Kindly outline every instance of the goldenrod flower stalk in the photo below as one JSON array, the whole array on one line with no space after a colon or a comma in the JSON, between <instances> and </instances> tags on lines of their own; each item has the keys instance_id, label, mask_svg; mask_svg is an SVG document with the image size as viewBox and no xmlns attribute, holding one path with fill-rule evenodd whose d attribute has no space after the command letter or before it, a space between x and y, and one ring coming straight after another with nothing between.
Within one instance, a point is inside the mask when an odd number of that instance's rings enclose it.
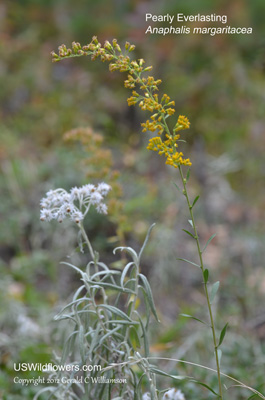
<instances>
[{"instance_id":1,"label":"goldenrod flower stalk","mask_svg":"<svg viewBox=\"0 0 265 400\"><path fill-rule=\"evenodd\" d=\"M60 45L58 54L52 51L53 61L55 62L65 58L90 55L93 61L99 58L104 62L106 61L110 62L109 67L111 72L115 71L126 72L129 74L124 82L125 87L132 90L132 94L127 100L129 106L138 105L142 110L146 110L152 113L151 117L146 122L142 123L143 132L150 131L162 136L161 142L158 147L154 145L153 139L150 140L147 149L154 151L158 151L159 155L165 155L167 164L177 168L181 165L191 166L191 162L189 158L185 159L182 152L177 151L178 144L177 142L180 137L176 132L189 128L190 124L188 119L184 116L180 115L171 135L169 131L166 119L175 114L174 103L167 94L163 94L160 99L157 93L158 87L162 81L146 74L152 70L152 66L144 67L145 62L143 59L135 60L130 59L129 54L136 47L128 42L125 45L125 53L123 54L119 45L115 38L112 42L106 41L103 46L99 43L97 38L93 37L91 43L82 47L79 42L72 42L72 49L67 49L65 45ZM142 94L134 90L139 85ZM165 134L163 139L162 133Z\"/></svg>"}]
</instances>

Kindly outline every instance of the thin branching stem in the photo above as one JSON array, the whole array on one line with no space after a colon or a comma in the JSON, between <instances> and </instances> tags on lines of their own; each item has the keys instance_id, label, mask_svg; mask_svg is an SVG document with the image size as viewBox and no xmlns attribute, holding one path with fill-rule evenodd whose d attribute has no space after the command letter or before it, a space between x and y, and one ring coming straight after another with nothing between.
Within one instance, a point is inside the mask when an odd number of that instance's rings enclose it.
<instances>
[{"instance_id":1,"label":"thin branching stem","mask_svg":"<svg viewBox=\"0 0 265 400\"><path fill-rule=\"evenodd\" d=\"M183 172L181 166L179 166L179 170L181 178L183 185L183 193L186 199L191 219L194 232L194 238L196 242L200 262L200 266L202 273L204 285L205 294L207 302L208 310L209 314L212 333L216 363L217 372L219 389L219 395L221 400L223 399L222 388L220 368L220 363L219 359L217 341L214 321L207 283L207 282L204 276L204 270L205 270L200 243L198 233L196 226L193 212L193 208L190 201L187 189L187 181L184 177Z\"/></svg>"}]
</instances>

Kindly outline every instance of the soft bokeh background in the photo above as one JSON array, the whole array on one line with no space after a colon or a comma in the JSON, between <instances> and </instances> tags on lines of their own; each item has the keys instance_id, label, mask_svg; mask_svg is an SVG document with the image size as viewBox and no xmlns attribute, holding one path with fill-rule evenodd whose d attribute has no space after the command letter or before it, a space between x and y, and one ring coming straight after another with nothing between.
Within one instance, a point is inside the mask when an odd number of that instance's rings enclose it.
<instances>
[{"instance_id":1,"label":"soft bokeh background","mask_svg":"<svg viewBox=\"0 0 265 400\"><path fill-rule=\"evenodd\" d=\"M119 183L123 186L124 209L120 212L126 215L122 238L127 244L139 249L149 224L156 222L142 268L150 280L161 321L160 327L154 323L151 338L153 353L159 356L182 358L211 365L212 357L208 350L209 339L204 327L179 317L180 312L193 313L202 318L206 313L199 271L176 260L177 257L196 258L194 245L180 229L187 227L187 211L182 197L172 184L177 177L156 154L149 154L145 148L149 135L141 133L140 124L145 118L138 109L128 108L126 98L129 94L123 86L123 75L109 73L106 65L83 58L51 64L50 52L63 43L70 47L72 40L87 44L95 34L102 41L116 37L122 44L127 40L137 45L135 57L141 57L154 66L153 75L164 80L161 89L175 100L177 112L188 116L192 127L186 135L185 154L193 160L190 188L192 195L200 194L196 212L202 242L214 232L218 235L206 252L206 263L210 270L212 280L220 280L221 288L216 308L218 313L217 324L220 329L228 320L229 330L223 346L222 368L226 372L264 392L265 294L265 229L264 225L265 209L265 117L264 113L265 73L265 4L263 0L247 1L196 0L172 2L161 1L91 0L25 0L17 2L2 2L0 6L0 104L1 165L0 300L0 396L8 400L31 399L36 389L13 384L13 362L50 362L53 348L60 348L61 331L51 317L69 299L79 279L58 262L74 254L76 246L76 228L68 224L48 224L39 222L39 201L50 188L63 187L67 189L86 182L89 165L79 162L88 157L88 151L75 143L66 143L63 138L65 132L80 127L91 128L104 136L104 147L113 151L114 168L120 171ZM157 13L222 14L228 15L228 26L253 26L253 35L146 35L145 12ZM111 249L119 243L117 236L117 220L93 217L87 229L94 244L107 262L116 262ZM160 363L161 367L179 374L193 375L213 384L215 377L197 369ZM180 386L189 400L209 395L190 384L184 383ZM247 398L247 393L231 388L228 396L239 399ZM162 381L161 387L172 385L170 381Z\"/></svg>"}]
</instances>

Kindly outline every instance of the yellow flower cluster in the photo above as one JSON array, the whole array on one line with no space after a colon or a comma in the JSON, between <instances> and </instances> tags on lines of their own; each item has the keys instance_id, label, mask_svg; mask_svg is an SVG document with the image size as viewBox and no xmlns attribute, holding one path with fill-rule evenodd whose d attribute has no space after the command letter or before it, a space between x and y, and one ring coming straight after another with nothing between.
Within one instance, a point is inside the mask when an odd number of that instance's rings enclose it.
<instances>
[{"instance_id":1,"label":"yellow flower cluster","mask_svg":"<svg viewBox=\"0 0 265 400\"><path fill-rule=\"evenodd\" d=\"M187 117L186 117L182 115L180 115L178 119L177 123L174 129L174 132L184 129L188 129L190 127L190 123Z\"/></svg>"},{"instance_id":2,"label":"yellow flower cluster","mask_svg":"<svg viewBox=\"0 0 265 400\"><path fill-rule=\"evenodd\" d=\"M178 145L177 141L180 139L180 135L175 133L180 130L189 128L190 124L189 120L185 116L179 115L178 121L174 130L174 135L167 134L165 135L166 139L162 141L161 137L155 137L150 139L147 148L149 150L156 151L160 155L165 155L166 159L166 164L170 165L176 168L180 165L184 165L189 166L191 165L190 159L183 159L183 153L177 151Z\"/></svg>"},{"instance_id":3,"label":"yellow flower cluster","mask_svg":"<svg viewBox=\"0 0 265 400\"><path fill-rule=\"evenodd\" d=\"M151 138L147 149L157 151L161 154L165 154L167 164L177 167L181 164L186 165L191 165L190 159L184 159L182 153L175 150L178 146L177 141L180 137L175 133L181 130L189 128L190 124L189 120L184 116L180 115L171 136L166 119L175 113L175 102L171 100L169 96L165 93L160 99L156 92L162 81L160 79L155 80L153 76L144 77L142 74L151 71L152 67L144 67L145 60L141 59L131 61L129 54L136 47L128 42L125 43L125 55L122 51L115 38L112 42L106 41L102 47L96 36L92 40L88 45L82 47L78 42L72 42L72 49L67 49L65 45L59 46L59 53L52 52L53 61L58 61L63 58L87 55L91 55L92 60L99 58L104 62L109 61L109 67L110 71L128 72L128 76L124 83L125 87L132 90L132 94L127 100L129 107L138 104L143 111L148 111L152 113L151 118L142 124L143 132L149 131L156 132L161 136L164 132L166 137L165 141L160 137ZM143 95L134 90L137 84L143 92Z\"/></svg>"}]
</instances>

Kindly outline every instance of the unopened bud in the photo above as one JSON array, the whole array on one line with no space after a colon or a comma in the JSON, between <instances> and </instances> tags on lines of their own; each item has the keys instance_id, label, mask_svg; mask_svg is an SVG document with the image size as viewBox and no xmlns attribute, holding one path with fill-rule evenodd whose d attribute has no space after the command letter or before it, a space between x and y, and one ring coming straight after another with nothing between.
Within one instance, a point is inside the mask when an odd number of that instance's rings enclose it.
<instances>
[{"instance_id":1,"label":"unopened bud","mask_svg":"<svg viewBox=\"0 0 265 400\"><path fill-rule=\"evenodd\" d=\"M112 46L109 41L105 41L104 46L105 49L110 50L112 49Z\"/></svg>"},{"instance_id":2,"label":"unopened bud","mask_svg":"<svg viewBox=\"0 0 265 400\"><path fill-rule=\"evenodd\" d=\"M147 67L144 69L144 72L150 71L154 68L151 66Z\"/></svg>"},{"instance_id":3,"label":"unopened bud","mask_svg":"<svg viewBox=\"0 0 265 400\"><path fill-rule=\"evenodd\" d=\"M57 58L59 58L59 56L53 51L50 53L52 57Z\"/></svg>"},{"instance_id":4,"label":"unopened bud","mask_svg":"<svg viewBox=\"0 0 265 400\"><path fill-rule=\"evenodd\" d=\"M72 48L75 54L81 49L81 47L80 43L76 42L72 42Z\"/></svg>"}]
</instances>

